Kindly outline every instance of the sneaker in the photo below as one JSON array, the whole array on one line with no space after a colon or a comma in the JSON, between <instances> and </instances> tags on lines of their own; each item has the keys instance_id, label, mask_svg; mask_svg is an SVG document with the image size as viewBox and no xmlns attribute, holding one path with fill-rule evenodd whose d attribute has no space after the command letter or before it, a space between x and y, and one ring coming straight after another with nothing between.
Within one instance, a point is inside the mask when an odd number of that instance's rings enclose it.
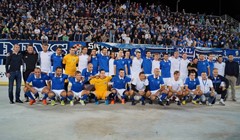
<instances>
[{"instance_id":1,"label":"sneaker","mask_svg":"<svg viewBox=\"0 0 240 140\"><path fill-rule=\"evenodd\" d=\"M199 105L202 105L203 104L200 100L199 103ZM207 102L207 104L208 104L208 103Z\"/></svg>"},{"instance_id":2,"label":"sneaker","mask_svg":"<svg viewBox=\"0 0 240 140\"><path fill-rule=\"evenodd\" d=\"M133 101L132 101L131 105L133 105L133 106L137 104Z\"/></svg>"},{"instance_id":3,"label":"sneaker","mask_svg":"<svg viewBox=\"0 0 240 140\"><path fill-rule=\"evenodd\" d=\"M110 104L115 104L115 101L113 100L111 100Z\"/></svg>"},{"instance_id":4,"label":"sneaker","mask_svg":"<svg viewBox=\"0 0 240 140\"><path fill-rule=\"evenodd\" d=\"M149 104L153 104L152 100L150 98L149 103Z\"/></svg>"},{"instance_id":5,"label":"sneaker","mask_svg":"<svg viewBox=\"0 0 240 140\"><path fill-rule=\"evenodd\" d=\"M84 100L80 100L80 102L79 100L80 104L84 106L85 104Z\"/></svg>"},{"instance_id":6,"label":"sneaker","mask_svg":"<svg viewBox=\"0 0 240 140\"><path fill-rule=\"evenodd\" d=\"M236 99L232 99L233 102L237 102L237 100Z\"/></svg>"},{"instance_id":7,"label":"sneaker","mask_svg":"<svg viewBox=\"0 0 240 140\"><path fill-rule=\"evenodd\" d=\"M42 100L43 105L47 105L47 102L45 98L44 100Z\"/></svg>"},{"instance_id":8,"label":"sneaker","mask_svg":"<svg viewBox=\"0 0 240 140\"><path fill-rule=\"evenodd\" d=\"M74 101L72 99L70 102L70 106L74 106Z\"/></svg>"},{"instance_id":9,"label":"sneaker","mask_svg":"<svg viewBox=\"0 0 240 140\"><path fill-rule=\"evenodd\" d=\"M221 105L225 106L225 104L224 100L221 99L219 103Z\"/></svg>"},{"instance_id":10,"label":"sneaker","mask_svg":"<svg viewBox=\"0 0 240 140\"><path fill-rule=\"evenodd\" d=\"M51 104L53 107L56 103L55 100L51 100Z\"/></svg>"},{"instance_id":11,"label":"sneaker","mask_svg":"<svg viewBox=\"0 0 240 140\"><path fill-rule=\"evenodd\" d=\"M29 103L29 105L33 105L36 101L37 100L30 100Z\"/></svg>"},{"instance_id":12,"label":"sneaker","mask_svg":"<svg viewBox=\"0 0 240 140\"><path fill-rule=\"evenodd\" d=\"M63 107L65 104L65 103L62 99L61 104Z\"/></svg>"},{"instance_id":13,"label":"sneaker","mask_svg":"<svg viewBox=\"0 0 240 140\"><path fill-rule=\"evenodd\" d=\"M27 97L26 96L24 101L26 102L29 102L29 98Z\"/></svg>"},{"instance_id":14,"label":"sneaker","mask_svg":"<svg viewBox=\"0 0 240 140\"><path fill-rule=\"evenodd\" d=\"M121 102L123 104L125 104L125 99L122 99Z\"/></svg>"},{"instance_id":15,"label":"sneaker","mask_svg":"<svg viewBox=\"0 0 240 140\"><path fill-rule=\"evenodd\" d=\"M18 103L24 103L19 99L14 102Z\"/></svg>"},{"instance_id":16,"label":"sneaker","mask_svg":"<svg viewBox=\"0 0 240 140\"><path fill-rule=\"evenodd\" d=\"M169 106L170 105L170 101L166 101L166 105Z\"/></svg>"},{"instance_id":17,"label":"sneaker","mask_svg":"<svg viewBox=\"0 0 240 140\"><path fill-rule=\"evenodd\" d=\"M105 100L105 104L108 105L109 105L109 100Z\"/></svg>"},{"instance_id":18,"label":"sneaker","mask_svg":"<svg viewBox=\"0 0 240 140\"><path fill-rule=\"evenodd\" d=\"M192 100L192 103L196 105L198 104L196 100Z\"/></svg>"},{"instance_id":19,"label":"sneaker","mask_svg":"<svg viewBox=\"0 0 240 140\"><path fill-rule=\"evenodd\" d=\"M180 106L181 106L181 102L179 101L177 101L177 105Z\"/></svg>"},{"instance_id":20,"label":"sneaker","mask_svg":"<svg viewBox=\"0 0 240 140\"><path fill-rule=\"evenodd\" d=\"M99 101L96 101L95 104L98 105L99 105Z\"/></svg>"},{"instance_id":21,"label":"sneaker","mask_svg":"<svg viewBox=\"0 0 240 140\"><path fill-rule=\"evenodd\" d=\"M14 101L11 101L8 103L13 104L14 104Z\"/></svg>"},{"instance_id":22,"label":"sneaker","mask_svg":"<svg viewBox=\"0 0 240 140\"><path fill-rule=\"evenodd\" d=\"M214 104L208 103L208 106L212 106Z\"/></svg>"},{"instance_id":23,"label":"sneaker","mask_svg":"<svg viewBox=\"0 0 240 140\"><path fill-rule=\"evenodd\" d=\"M183 105L186 105L186 101L184 99L182 102Z\"/></svg>"},{"instance_id":24,"label":"sneaker","mask_svg":"<svg viewBox=\"0 0 240 140\"><path fill-rule=\"evenodd\" d=\"M162 101L158 101L158 104L162 106L164 106L163 102Z\"/></svg>"}]
</instances>

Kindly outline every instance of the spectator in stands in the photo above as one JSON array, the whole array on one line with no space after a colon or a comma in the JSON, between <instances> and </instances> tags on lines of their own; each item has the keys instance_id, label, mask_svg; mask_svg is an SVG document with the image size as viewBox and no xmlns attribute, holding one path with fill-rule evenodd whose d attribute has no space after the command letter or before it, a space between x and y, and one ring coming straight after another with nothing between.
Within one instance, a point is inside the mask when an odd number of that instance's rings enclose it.
<instances>
[{"instance_id":1,"label":"spectator in stands","mask_svg":"<svg viewBox=\"0 0 240 140\"><path fill-rule=\"evenodd\" d=\"M88 1L73 0L58 2L51 0L46 1L21 1L17 2L11 1L2 1L0 4L0 9L4 9L0 13L0 23L2 24L0 30L0 39L20 39L41 40L41 33L44 31L49 40L70 41L96 41L125 43L124 37L128 34L128 36L133 43L166 45L167 46L171 45L205 47L233 48L237 49L239 46L239 35L236 35L231 32L231 27L227 21L222 20L220 17L204 15L191 15L184 13L174 13L170 11L169 7L161 5L149 4L145 5L145 7L140 6L142 3L130 2L122 3L118 2L114 3L110 2ZM63 36L66 34L69 38Z\"/></svg>"}]
</instances>

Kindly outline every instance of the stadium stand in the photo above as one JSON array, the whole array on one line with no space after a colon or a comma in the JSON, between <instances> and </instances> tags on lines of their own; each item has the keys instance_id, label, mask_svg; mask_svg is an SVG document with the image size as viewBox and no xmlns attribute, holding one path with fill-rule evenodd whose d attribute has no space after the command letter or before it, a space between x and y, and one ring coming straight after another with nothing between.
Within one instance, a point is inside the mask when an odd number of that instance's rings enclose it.
<instances>
[{"instance_id":1,"label":"stadium stand","mask_svg":"<svg viewBox=\"0 0 240 140\"><path fill-rule=\"evenodd\" d=\"M233 31L230 23L220 17L208 15L191 15L184 13L177 13L171 12L169 7L162 5L157 5L151 4L144 6L139 3L127 1L126 3L113 2L104 2L85 0L48 0L44 1L40 0L13 0L9 1L5 0L1 0L0 7L0 39L36 40L41 40L46 42L51 40L58 41L75 41L98 42L130 43L141 44L161 44L165 45L203 47L209 47L233 49L239 49L240 45L239 34Z\"/></svg>"}]
</instances>

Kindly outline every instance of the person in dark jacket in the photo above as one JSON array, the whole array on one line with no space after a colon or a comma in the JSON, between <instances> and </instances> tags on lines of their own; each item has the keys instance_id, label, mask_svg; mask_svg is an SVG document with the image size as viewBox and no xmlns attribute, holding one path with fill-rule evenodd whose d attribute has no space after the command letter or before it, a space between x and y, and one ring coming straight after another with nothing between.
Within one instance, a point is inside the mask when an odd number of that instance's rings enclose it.
<instances>
[{"instance_id":1,"label":"person in dark jacket","mask_svg":"<svg viewBox=\"0 0 240 140\"><path fill-rule=\"evenodd\" d=\"M232 59L234 59L233 55L229 55L228 60L227 62L226 60L225 71L225 75L226 79L228 79L230 87L231 85L232 99L234 101L236 101L235 90L237 79L239 75L239 64Z\"/></svg>"},{"instance_id":2,"label":"person in dark jacket","mask_svg":"<svg viewBox=\"0 0 240 140\"><path fill-rule=\"evenodd\" d=\"M8 93L10 102L10 104L14 104L14 99L13 92L14 81L16 80L16 92L15 96L16 100L15 101L18 103L24 103L20 100L21 84L21 72L20 68L22 64L22 54L20 52L20 46L17 44L15 44L13 48L13 52L9 53L6 58L6 66L5 64L6 71L6 75L9 79L8 89Z\"/></svg>"},{"instance_id":3,"label":"person in dark jacket","mask_svg":"<svg viewBox=\"0 0 240 140\"><path fill-rule=\"evenodd\" d=\"M209 77L210 80L211 78L213 85L214 89L216 93L221 95L221 98L219 104L224 105L225 105L224 99L225 100L227 94L227 90L229 86L229 81L224 77L218 74L218 69L216 68L214 68L212 74L213 72L212 76Z\"/></svg>"},{"instance_id":4,"label":"person in dark jacket","mask_svg":"<svg viewBox=\"0 0 240 140\"><path fill-rule=\"evenodd\" d=\"M27 79L31 72L33 72L37 64L38 59L38 55L34 50L33 46L30 44L29 44L26 49L27 50L22 52L23 58L23 78L25 85L27 80ZM24 94L26 101L27 103L28 101L28 97ZM25 91L25 88L24 89Z\"/></svg>"}]
</instances>

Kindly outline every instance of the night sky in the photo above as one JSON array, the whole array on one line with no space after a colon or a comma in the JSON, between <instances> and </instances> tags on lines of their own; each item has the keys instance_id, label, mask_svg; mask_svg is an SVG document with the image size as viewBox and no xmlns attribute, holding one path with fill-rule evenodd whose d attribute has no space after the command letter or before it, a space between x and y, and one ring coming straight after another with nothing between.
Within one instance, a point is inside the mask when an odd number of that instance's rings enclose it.
<instances>
[{"instance_id":1,"label":"night sky","mask_svg":"<svg viewBox=\"0 0 240 140\"><path fill-rule=\"evenodd\" d=\"M179 11L182 11L182 9L185 9L185 12L188 13L195 13L199 12L201 14L206 13L204 14L220 15L218 14L222 15L226 14L230 15L239 21L240 21L240 0L180 0L179 5ZM176 11L176 4L177 0L129 0L131 1L135 1L142 2L143 4L147 1L150 3L154 2L161 3L170 7L171 11ZM220 6L221 4L221 8L219 8ZM123 0L122 0L123 2L125 1ZM221 11L218 10L222 9L221 10Z\"/></svg>"}]
</instances>

